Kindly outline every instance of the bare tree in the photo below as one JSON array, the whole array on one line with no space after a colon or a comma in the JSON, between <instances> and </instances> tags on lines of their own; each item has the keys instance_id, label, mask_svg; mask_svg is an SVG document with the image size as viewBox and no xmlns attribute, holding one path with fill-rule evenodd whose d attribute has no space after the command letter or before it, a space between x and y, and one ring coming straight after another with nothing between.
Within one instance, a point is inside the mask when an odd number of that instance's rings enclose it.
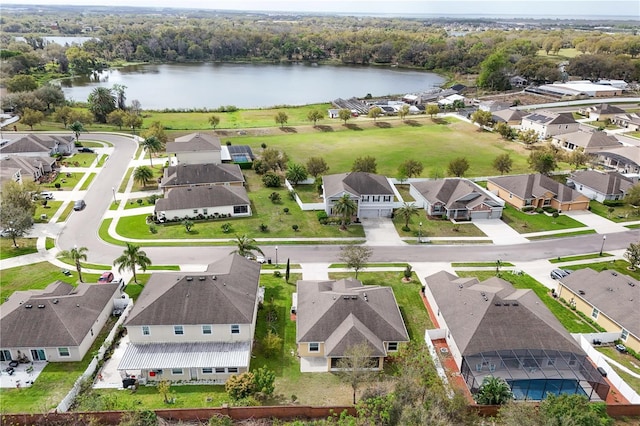
<instances>
[{"instance_id":1,"label":"bare tree","mask_svg":"<svg viewBox=\"0 0 640 426\"><path fill-rule=\"evenodd\" d=\"M373 357L373 353L369 344L362 342L349 347L345 351L343 357L338 360L337 367L340 371L339 375L341 379L351 386L353 393L353 404L356 404L356 394L358 389L363 385L372 381L375 375L375 371L373 369L378 367L378 358Z\"/></svg>"},{"instance_id":2,"label":"bare tree","mask_svg":"<svg viewBox=\"0 0 640 426\"><path fill-rule=\"evenodd\" d=\"M369 259L372 253L371 249L365 246L355 245L350 245L341 247L340 259L345 263L346 263L348 268L354 269L355 273L355 278L357 279L359 271L365 266Z\"/></svg>"}]
</instances>

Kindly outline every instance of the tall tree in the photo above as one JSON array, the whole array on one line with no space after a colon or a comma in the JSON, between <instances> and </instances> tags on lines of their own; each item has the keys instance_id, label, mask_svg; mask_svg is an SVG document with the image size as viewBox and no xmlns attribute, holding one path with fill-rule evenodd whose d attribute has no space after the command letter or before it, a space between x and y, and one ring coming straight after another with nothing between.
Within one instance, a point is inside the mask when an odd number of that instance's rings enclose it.
<instances>
[{"instance_id":1,"label":"tall tree","mask_svg":"<svg viewBox=\"0 0 640 426\"><path fill-rule=\"evenodd\" d=\"M640 264L640 242L636 243L631 243L628 247L623 256L625 257L630 264L629 269L634 271Z\"/></svg>"},{"instance_id":2,"label":"tall tree","mask_svg":"<svg viewBox=\"0 0 640 426\"><path fill-rule=\"evenodd\" d=\"M82 270L81 261L86 261L88 248L86 247L75 247L69 250L61 251L58 255L58 257L68 258L74 262L78 275L80 282L84 282L82 276Z\"/></svg>"},{"instance_id":3,"label":"tall tree","mask_svg":"<svg viewBox=\"0 0 640 426\"><path fill-rule=\"evenodd\" d=\"M405 118L409 113L410 106L406 104L405 104L399 109L398 114L400 118L400 119L404 121Z\"/></svg>"},{"instance_id":4,"label":"tall tree","mask_svg":"<svg viewBox=\"0 0 640 426\"><path fill-rule=\"evenodd\" d=\"M121 130L123 125L124 125L127 114L126 112L120 109L116 109L108 114L106 119L107 123L116 126Z\"/></svg>"},{"instance_id":5,"label":"tall tree","mask_svg":"<svg viewBox=\"0 0 640 426\"><path fill-rule=\"evenodd\" d=\"M529 129L529 130L519 132L518 134L518 138L529 148L531 148L535 143L539 141L539 137L537 132L533 129Z\"/></svg>"},{"instance_id":6,"label":"tall tree","mask_svg":"<svg viewBox=\"0 0 640 426\"><path fill-rule=\"evenodd\" d=\"M62 107L57 107L52 115L52 119L57 122L59 122L63 124L64 128L67 128L72 110L69 106L60 106Z\"/></svg>"},{"instance_id":7,"label":"tall tree","mask_svg":"<svg viewBox=\"0 0 640 426\"><path fill-rule=\"evenodd\" d=\"M406 202L401 206L397 209L395 215L403 219L404 221L404 228L408 230L408 224L412 216L419 214L420 210L416 205L412 203L410 204Z\"/></svg>"},{"instance_id":8,"label":"tall tree","mask_svg":"<svg viewBox=\"0 0 640 426\"><path fill-rule=\"evenodd\" d=\"M96 121L100 123L106 123L107 115L116 109L116 99L111 90L105 87L96 87L90 94L88 98L89 109L93 114Z\"/></svg>"},{"instance_id":9,"label":"tall tree","mask_svg":"<svg viewBox=\"0 0 640 426\"><path fill-rule=\"evenodd\" d=\"M557 168L557 162L554 154L546 150L536 150L531 152L528 161L530 168L535 171L544 175L548 175Z\"/></svg>"},{"instance_id":10,"label":"tall tree","mask_svg":"<svg viewBox=\"0 0 640 426\"><path fill-rule=\"evenodd\" d=\"M428 104L425 110L426 114L429 114L431 118L432 118L440 112L440 109L438 105L434 104Z\"/></svg>"},{"instance_id":11,"label":"tall tree","mask_svg":"<svg viewBox=\"0 0 640 426\"><path fill-rule=\"evenodd\" d=\"M140 144L147 152L149 156L150 160L151 168L153 168L152 159L153 154L159 152L163 147L161 142L156 136L151 136L140 142Z\"/></svg>"},{"instance_id":12,"label":"tall tree","mask_svg":"<svg viewBox=\"0 0 640 426\"><path fill-rule=\"evenodd\" d=\"M259 247L254 239L250 238L245 234L241 236L236 235L236 239L235 243L237 248L231 252L239 255L244 257L249 256L254 256L254 251L264 255L263 251Z\"/></svg>"},{"instance_id":13,"label":"tall tree","mask_svg":"<svg viewBox=\"0 0 640 426\"><path fill-rule=\"evenodd\" d=\"M352 200L348 194L345 194L335 202L333 206L333 211L342 218L341 223L341 229L346 231L347 227L346 224L349 220L357 211L357 207L356 203Z\"/></svg>"},{"instance_id":14,"label":"tall tree","mask_svg":"<svg viewBox=\"0 0 640 426\"><path fill-rule=\"evenodd\" d=\"M499 155L494 159L493 164L493 168L500 172L502 176L504 173L508 173L512 170L513 161L508 153L504 153Z\"/></svg>"},{"instance_id":15,"label":"tall tree","mask_svg":"<svg viewBox=\"0 0 640 426\"><path fill-rule=\"evenodd\" d=\"M507 75L509 62L506 54L502 51L498 51L491 54L480 64L480 73L477 80L477 83L479 87L495 91L503 91L510 88L510 84Z\"/></svg>"},{"instance_id":16,"label":"tall tree","mask_svg":"<svg viewBox=\"0 0 640 426\"><path fill-rule=\"evenodd\" d=\"M370 346L365 342L352 345L346 349L343 357L338 360L337 367L339 371L339 375L342 380L349 384L352 390L353 404L356 404L356 394L358 389L363 385L370 382L374 377L374 373L372 369L378 367L377 363L378 359L373 357L373 352Z\"/></svg>"},{"instance_id":17,"label":"tall tree","mask_svg":"<svg viewBox=\"0 0 640 426\"><path fill-rule=\"evenodd\" d=\"M114 84L111 89L114 94L117 108L123 111L126 109L126 95L125 91L127 88L127 86L119 84Z\"/></svg>"},{"instance_id":18,"label":"tall tree","mask_svg":"<svg viewBox=\"0 0 640 426\"><path fill-rule=\"evenodd\" d=\"M571 152L568 156L567 161L570 164L574 166L574 169L577 169L587 163L589 156L588 154L585 154L583 147L578 147Z\"/></svg>"},{"instance_id":19,"label":"tall tree","mask_svg":"<svg viewBox=\"0 0 640 426\"><path fill-rule=\"evenodd\" d=\"M40 123L44 120L44 113L40 111L33 110L29 108L24 108L24 109L20 118L21 123L29 126L31 130L33 130L33 126Z\"/></svg>"},{"instance_id":20,"label":"tall tree","mask_svg":"<svg viewBox=\"0 0 640 426\"><path fill-rule=\"evenodd\" d=\"M157 121L152 122L148 129L144 132L143 137L147 138L153 136L157 138L163 145L167 143L168 139L164 127L161 122Z\"/></svg>"},{"instance_id":21,"label":"tall tree","mask_svg":"<svg viewBox=\"0 0 640 426\"><path fill-rule=\"evenodd\" d=\"M304 165L297 163L290 162L288 165L286 175L287 180L292 183L293 186L297 186L298 183L307 179L308 175L307 171Z\"/></svg>"},{"instance_id":22,"label":"tall tree","mask_svg":"<svg viewBox=\"0 0 640 426\"><path fill-rule=\"evenodd\" d=\"M539 413L545 421L545 425L567 425L596 426L607 425L611 424L611 419L606 413L605 404L591 403L586 396L575 394L563 394L558 396L550 393L539 405Z\"/></svg>"},{"instance_id":23,"label":"tall tree","mask_svg":"<svg viewBox=\"0 0 640 426\"><path fill-rule=\"evenodd\" d=\"M374 119L374 123L382 114L382 110L380 107L376 106L373 106L368 112L367 116Z\"/></svg>"},{"instance_id":24,"label":"tall tree","mask_svg":"<svg viewBox=\"0 0 640 426\"><path fill-rule=\"evenodd\" d=\"M280 125L281 128L284 128L288 121L288 115L283 111L279 111L275 116L274 118L276 123Z\"/></svg>"},{"instance_id":25,"label":"tall tree","mask_svg":"<svg viewBox=\"0 0 640 426\"><path fill-rule=\"evenodd\" d=\"M462 177L469 169L470 165L468 161L465 157L459 157L450 161L448 167L448 172L453 175L457 177Z\"/></svg>"},{"instance_id":26,"label":"tall tree","mask_svg":"<svg viewBox=\"0 0 640 426\"><path fill-rule=\"evenodd\" d=\"M357 172L376 173L377 167L376 161L375 157L369 156L363 157L357 157L352 166L352 172Z\"/></svg>"},{"instance_id":27,"label":"tall tree","mask_svg":"<svg viewBox=\"0 0 640 426\"><path fill-rule=\"evenodd\" d=\"M310 157L307 161L306 166L308 173L312 175L315 178L325 173L330 169L323 157Z\"/></svg>"},{"instance_id":28,"label":"tall tree","mask_svg":"<svg viewBox=\"0 0 640 426\"><path fill-rule=\"evenodd\" d=\"M211 115L208 119L208 120L214 131L220 122L220 117L216 115Z\"/></svg>"},{"instance_id":29,"label":"tall tree","mask_svg":"<svg viewBox=\"0 0 640 426\"><path fill-rule=\"evenodd\" d=\"M352 114L350 110L348 109L340 109L338 112L338 116L344 123L346 125L348 120L352 117Z\"/></svg>"},{"instance_id":30,"label":"tall tree","mask_svg":"<svg viewBox=\"0 0 640 426\"><path fill-rule=\"evenodd\" d=\"M513 140L516 136L517 132L510 126L506 123L502 122L498 122L494 127L494 130L500 134L503 139L508 140Z\"/></svg>"},{"instance_id":31,"label":"tall tree","mask_svg":"<svg viewBox=\"0 0 640 426\"><path fill-rule=\"evenodd\" d=\"M307 119L312 122L313 122L314 128L316 125L318 120L322 120L324 117L324 115L321 110L315 109L309 111L307 115Z\"/></svg>"},{"instance_id":32,"label":"tall tree","mask_svg":"<svg viewBox=\"0 0 640 426\"><path fill-rule=\"evenodd\" d=\"M113 265L117 267L119 272L125 269L130 269L133 274L134 282L137 283L136 267L140 267L143 272L152 264L151 260L149 259L144 251L140 250L140 247L131 243L127 242L126 247L122 255L114 260Z\"/></svg>"},{"instance_id":33,"label":"tall tree","mask_svg":"<svg viewBox=\"0 0 640 426\"><path fill-rule=\"evenodd\" d=\"M347 268L353 269L355 273L355 278L357 279L359 271L366 265L369 259L372 254L372 250L366 246L358 245L349 245L347 246L342 246L340 249L340 258L347 266Z\"/></svg>"},{"instance_id":34,"label":"tall tree","mask_svg":"<svg viewBox=\"0 0 640 426\"><path fill-rule=\"evenodd\" d=\"M19 205L3 203L2 207L0 210L0 224L13 240L13 246L17 248L16 238L21 237L31 229L33 225L33 216L31 212Z\"/></svg>"},{"instance_id":35,"label":"tall tree","mask_svg":"<svg viewBox=\"0 0 640 426\"><path fill-rule=\"evenodd\" d=\"M420 161L410 159L403 162L398 168L398 172L402 174L408 178L415 177L419 176L422 172L424 167Z\"/></svg>"},{"instance_id":36,"label":"tall tree","mask_svg":"<svg viewBox=\"0 0 640 426\"><path fill-rule=\"evenodd\" d=\"M625 201L634 206L640 206L640 183L637 183L631 187L627 192L626 196L625 197Z\"/></svg>"},{"instance_id":37,"label":"tall tree","mask_svg":"<svg viewBox=\"0 0 640 426\"><path fill-rule=\"evenodd\" d=\"M69 128L74 134L76 139L76 143L79 143L79 137L81 133L86 131L83 125L80 121L74 121L69 127Z\"/></svg>"},{"instance_id":38,"label":"tall tree","mask_svg":"<svg viewBox=\"0 0 640 426\"><path fill-rule=\"evenodd\" d=\"M139 166L134 170L133 177L134 181L140 183L144 187L146 187L151 179L153 179L153 171L150 167L144 166Z\"/></svg>"},{"instance_id":39,"label":"tall tree","mask_svg":"<svg viewBox=\"0 0 640 426\"><path fill-rule=\"evenodd\" d=\"M482 131L484 127L490 125L492 121L492 115L490 111L478 110L471 115L472 122L477 123L480 127L477 131Z\"/></svg>"},{"instance_id":40,"label":"tall tree","mask_svg":"<svg viewBox=\"0 0 640 426\"><path fill-rule=\"evenodd\" d=\"M123 120L123 125L130 129L131 129L132 133L135 133L135 130L141 128L143 121L142 116L131 111L126 114Z\"/></svg>"},{"instance_id":41,"label":"tall tree","mask_svg":"<svg viewBox=\"0 0 640 426\"><path fill-rule=\"evenodd\" d=\"M513 395L509 386L501 377L486 376L483 381L478 391L475 395L475 399L479 404L488 405L501 405L505 404L513 399Z\"/></svg>"}]
</instances>

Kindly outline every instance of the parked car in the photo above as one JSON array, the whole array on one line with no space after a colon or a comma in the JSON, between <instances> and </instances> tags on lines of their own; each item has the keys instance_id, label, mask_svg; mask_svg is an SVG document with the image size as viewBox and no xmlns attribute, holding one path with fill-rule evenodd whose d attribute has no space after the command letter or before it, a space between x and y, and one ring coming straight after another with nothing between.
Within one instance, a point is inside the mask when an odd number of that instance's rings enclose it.
<instances>
[{"instance_id":1,"label":"parked car","mask_svg":"<svg viewBox=\"0 0 640 426\"><path fill-rule=\"evenodd\" d=\"M54 199L54 195L53 192L47 191L43 192L41 192L40 195L41 198L47 200L52 200Z\"/></svg>"},{"instance_id":2,"label":"parked car","mask_svg":"<svg viewBox=\"0 0 640 426\"><path fill-rule=\"evenodd\" d=\"M259 256L256 256L255 261L261 264L264 264L266 261L265 257L261 255L257 255Z\"/></svg>"},{"instance_id":3,"label":"parked car","mask_svg":"<svg viewBox=\"0 0 640 426\"><path fill-rule=\"evenodd\" d=\"M83 210L86 206L86 204L84 200L78 200L76 201L75 201L73 209L76 211L78 211Z\"/></svg>"},{"instance_id":4,"label":"parked car","mask_svg":"<svg viewBox=\"0 0 640 426\"><path fill-rule=\"evenodd\" d=\"M615 347L619 352L624 353L627 351L626 347L624 345L620 344L616 344Z\"/></svg>"},{"instance_id":5,"label":"parked car","mask_svg":"<svg viewBox=\"0 0 640 426\"><path fill-rule=\"evenodd\" d=\"M0 237L6 238L7 237L11 237L13 232L13 229L11 228L6 228L8 229L3 229L0 233Z\"/></svg>"},{"instance_id":6,"label":"parked car","mask_svg":"<svg viewBox=\"0 0 640 426\"><path fill-rule=\"evenodd\" d=\"M79 152L88 153L92 153L96 152L92 149L87 147L83 147L79 149Z\"/></svg>"},{"instance_id":7,"label":"parked car","mask_svg":"<svg viewBox=\"0 0 640 426\"><path fill-rule=\"evenodd\" d=\"M100 277L98 280L99 283L111 283L113 280L114 282L114 274L111 272L104 272Z\"/></svg>"},{"instance_id":8,"label":"parked car","mask_svg":"<svg viewBox=\"0 0 640 426\"><path fill-rule=\"evenodd\" d=\"M558 280L567 276L570 274L570 271L565 270L561 269L553 269L550 274L550 275L552 279Z\"/></svg>"}]
</instances>

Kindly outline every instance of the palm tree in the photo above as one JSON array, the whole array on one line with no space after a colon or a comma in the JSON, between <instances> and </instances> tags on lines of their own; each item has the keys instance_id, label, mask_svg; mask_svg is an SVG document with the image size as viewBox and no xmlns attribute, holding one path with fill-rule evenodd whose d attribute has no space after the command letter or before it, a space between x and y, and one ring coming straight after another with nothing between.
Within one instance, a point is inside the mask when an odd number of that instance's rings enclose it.
<instances>
[{"instance_id":1,"label":"palm tree","mask_svg":"<svg viewBox=\"0 0 640 426\"><path fill-rule=\"evenodd\" d=\"M79 137L81 133L86 131L83 126L83 125L80 121L76 121L69 125L69 129L74 132L76 140L76 143L80 142L79 141Z\"/></svg>"},{"instance_id":2,"label":"palm tree","mask_svg":"<svg viewBox=\"0 0 640 426\"><path fill-rule=\"evenodd\" d=\"M81 266L81 261L87 261L87 256L86 252L88 251L88 247L77 247L77 246L69 250L65 250L59 253L59 257L69 258L74 261L79 278L80 282L84 282L82 277Z\"/></svg>"},{"instance_id":3,"label":"palm tree","mask_svg":"<svg viewBox=\"0 0 640 426\"><path fill-rule=\"evenodd\" d=\"M235 253L241 256L245 257L249 255L253 256L254 251L264 255L263 251L257 246L255 239L249 238L246 234L238 237L236 234L236 241L237 249L232 251L231 253Z\"/></svg>"},{"instance_id":4,"label":"palm tree","mask_svg":"<svg viewBox=\"0 0 640 426\"><path fill-rule=\"evenodd\" d=\"M513 399L513 395L509 386L504 379L492 376L486 376L483 381L483 382L475 396L476 401L478 404L491 405L502 405Z\"/></svg>"},{"instance_id":5,"label":"palm tree","mask_svg":"<svg viewBox=\"0 0 640 426\"><path fill-rule=\"evenodd\" d=\"M408 224L410 220L413 215L419 215L419 209L414 204L410 204L405 202L401 207L397 209L395 214L403 219L405 223L404 225L404 229L408 229Z\"/></svg>"},{"instance_id":6,"label":"palm tree","mask_svg":"<svg viewBox=\"0 0 640 426\"><path fill-rule=\"evenodd\" d=\"M345 194L337 200L333 205L333 209L336 213L342 217L341 226L342 231L347 229L346 224L349 218L357 211L357 207L356 203L352 200L348 194Z\"/></svg>"},{"instance_id":7,"label":"palm tree","mask_svg":"<svg viewBox=\"0 0 640 426\"><path fill-rule=\"evenodd\" d=\"M153 169L152 159L152 155L162 149L162 143L157 137L153 136L149 136L141 142L141 146L149 153L151 166Z\"/></svg>"},{"instance_id":8,"label":"palm tree","mask_svg":"<svg viewBox=\"0 0 640 426\"><path fill-rule=\"evenodd\" d=\"M153 177L153 170L146 166L138 166L134 171L133 177L135 181L141 183L145 188L148 183Z\"/></svg>"},{"instance_id":9,"label":"palm tree","mask_svg":"<svg viewBox=\"0 0 640 426\"><path fill-rule=\"evenodd\" d=\"M113 265L118 267L118 272L122 272L123 269L130 269L133 273L134 282L138 283L135 269L137 265L144 271L146 271L147 267L151 265L151 260L147 257L145 252L140 250L140 247L130 243L127 243L127 247L121 256L114 260Z\"/></svg>"}]
</instances>

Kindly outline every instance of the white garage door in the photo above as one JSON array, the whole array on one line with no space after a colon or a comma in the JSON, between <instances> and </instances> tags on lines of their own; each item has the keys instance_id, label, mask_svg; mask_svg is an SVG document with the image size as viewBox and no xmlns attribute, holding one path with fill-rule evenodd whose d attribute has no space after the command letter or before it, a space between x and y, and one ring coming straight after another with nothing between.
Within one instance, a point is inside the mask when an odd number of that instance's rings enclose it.
<instances>
[{"instance_id":1,"label":"white garage door","mask_svg":"<svg viewBox=\"0 0 640 426\"><path fill-rule=\"evenodd\" d=\"M392 213L392 209L362 209L360 212L360 218L369 218L386 217L390 217Z\"/></svg>"}]
</instances>

